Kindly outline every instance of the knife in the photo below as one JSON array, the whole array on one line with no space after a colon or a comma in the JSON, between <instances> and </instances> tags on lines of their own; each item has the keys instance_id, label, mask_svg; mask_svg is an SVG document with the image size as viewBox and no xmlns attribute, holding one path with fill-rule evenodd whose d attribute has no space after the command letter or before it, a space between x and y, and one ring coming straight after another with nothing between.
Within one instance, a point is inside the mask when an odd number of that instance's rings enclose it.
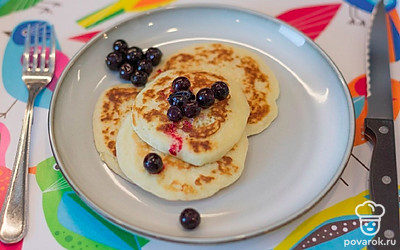
<instances>
[{"instance_id":1,"label":"knife","mask_svg":"<svg viewBox=\"0 0 400 250\"><path fill-rule=\"evenodd\" d=\"M393 114L392 99L392 93L390 71L388 42L385 6L382 0L377 3L374 12L369 41L367 45L367 60L368 112L365 122L365 134L367 138L373 145L373 150L370 167L369 186L371 199L377 204L381 204L385 210L380 222L380 228L374 239L383 239L384 244L389 240L396 241L396 245L387 244L387 246L375 246L379 249L400 249L399 206L397 176Z\"/></svg>"}]
</instances>

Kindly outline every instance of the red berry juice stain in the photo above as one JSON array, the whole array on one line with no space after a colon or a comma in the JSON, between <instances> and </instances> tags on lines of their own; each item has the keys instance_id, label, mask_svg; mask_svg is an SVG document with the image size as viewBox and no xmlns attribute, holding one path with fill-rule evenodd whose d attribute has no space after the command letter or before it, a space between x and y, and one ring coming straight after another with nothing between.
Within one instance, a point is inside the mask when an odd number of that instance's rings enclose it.
<instances>
[{"instance_id":1,"label":"red berry juice stain","mask_svg":"<svg viewBox=\"0 0 400 250\"><path fill-rule=\"evenodd\" d=\"M153 79L165 71L162 69L158 69L154 74L153 72L154 76L151 78Z\"/></svg>"},{"instance_id":2,"label":"red berry juice stain","mask_svg":"<svg viewBox=\"0 0 400 250\"><path fill-rule=\"evenodd\" d=\"M163 92L160 92L159 94L160 98L165 99L163 100L168 100L168 96Z\"/></svg>"},{"instance_id":3,"label":"red berry juice stain","mask_svg":"<svg viewBox=\"0 0 400 250\"><path fill-rule=\"evenodd\" d=\"M187 120L185 120L184 119L183 124L182 130L187 133L189 133L193 128L193 126L191 122Z\"/></svg>"},{"instance_id":4,"label":"red berry juice stain","mask_svg":"<svg viewBox=\"0 0 400 250\"><path fill-rule=\"evenodd\" d=\"M173 141L171 145L170 144L169 153L172 155L176 156L178 152L180 152L182 149L183 140L181 136L177 133L177 129L176 124L172 124L169 124L167 128L164 132L166 134L171 137L172 137Z\"/></svg>"}]
</instances>

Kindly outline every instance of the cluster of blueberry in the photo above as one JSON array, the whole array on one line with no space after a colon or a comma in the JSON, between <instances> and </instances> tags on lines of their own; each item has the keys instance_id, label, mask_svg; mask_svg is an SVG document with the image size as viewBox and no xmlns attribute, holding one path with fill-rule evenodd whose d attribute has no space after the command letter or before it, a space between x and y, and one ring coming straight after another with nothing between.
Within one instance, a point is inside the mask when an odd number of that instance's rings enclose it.
<instances>
[{"instance_id":1,"label":"cluster of blueberry","mask_svg":"<svg viewBox=\"0 0 400 250\"><path fill-rule=\"evenodd\" d=\"M158 48L150 47L145 52L140 48L135 46L129 47L126 41L120 39L113 42L113 51L108 54L105 61L108 68L114 71L119 71L120 79L131 81L134 85L139 87L143 86L147 83L148 77L151 74L153 67L158 65L161 61L162 53Z\"/></svg>"},{"instance_id":2,"label":"cluster of blueberry","mask_svg":"<svg viewBox=\"0 0 400 250\"><path fill-rule=\"evenodd\" d=\"M212 84L211 88L201 88L195 96L190 90L191 83L188 78L181 76L174 79L172 83L172 88L174 92L168 97L168 101L171 106L170 107L167 112L167 115L170 121L176 122L182 119L183 117L192 118L196 116L201 112L201 108L208 108L214 104L215 99L222 100L226 98L229 93L229 89L226 83L221 81L218 81Z\"/></svg>"}]
</instances>

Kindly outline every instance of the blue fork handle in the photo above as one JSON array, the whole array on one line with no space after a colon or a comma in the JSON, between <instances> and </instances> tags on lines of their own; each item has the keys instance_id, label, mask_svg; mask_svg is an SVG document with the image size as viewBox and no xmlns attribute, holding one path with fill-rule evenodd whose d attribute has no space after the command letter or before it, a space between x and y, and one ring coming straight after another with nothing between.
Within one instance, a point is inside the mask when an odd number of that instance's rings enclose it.
<instances>
[{"instance_id":1,"label":"blue fork handle","mask_svg":"<svg viewBox=\"0 0 400 250\"><path fill-rule=\"evenodd\" d=\"M11 178L6 197L4 201L0 216L0 241L6 244L10 244L18 242L25 236L27 231L28 207L28 175L29 159L30 137L33 118L33 112L34 102L40 89L30 89L29 95L24 117L23 124L19 140Z\"/></svg>"}]
</instances>

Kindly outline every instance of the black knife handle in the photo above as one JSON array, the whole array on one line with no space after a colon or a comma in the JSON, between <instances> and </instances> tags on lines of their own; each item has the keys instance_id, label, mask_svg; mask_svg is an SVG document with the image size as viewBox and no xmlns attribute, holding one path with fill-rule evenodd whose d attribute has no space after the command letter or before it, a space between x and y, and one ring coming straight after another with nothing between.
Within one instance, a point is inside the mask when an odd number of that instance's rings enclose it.
<instances>
[{"instance_id":1,"label":"black knife handle","mask_svg":"<svg viewBox=\"0 0 400 250\"><path fill-rule=\"evenodd\" d=\"M365 133L369 141L374 145L370 168L370 192L371 198L375 203L383 205L385 209L385 213L381 218L380 229L375 238L376 239L380 238L386 243L387 236L390 236L390 229L394 234L394 235L390 242L394 242L396 239L396 245L379 246L375 246L376 249L400 249L400 237L399 214L399 204L397 179L396 158L394 127L393 120L387 119L383 119L365 118Z\"/></svg>"}]
</instances>

